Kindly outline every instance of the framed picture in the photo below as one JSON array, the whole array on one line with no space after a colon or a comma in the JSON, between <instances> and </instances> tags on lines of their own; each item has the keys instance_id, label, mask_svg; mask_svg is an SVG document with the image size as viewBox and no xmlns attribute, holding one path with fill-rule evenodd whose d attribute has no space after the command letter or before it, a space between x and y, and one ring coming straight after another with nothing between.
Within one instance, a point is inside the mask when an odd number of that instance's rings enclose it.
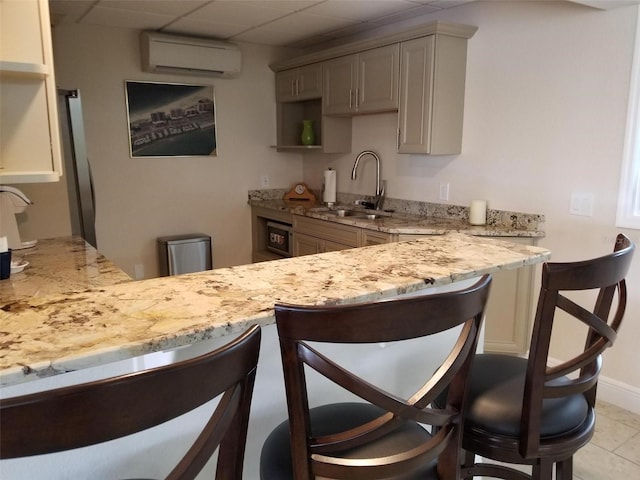
<instances>
[{"instance_id":1,"label":"framed picture","mask_svg":"<svg viewBox=\"0 0 640 480\"><path fill-rule=\"evenodd\" d=\"M149 157L215 156L217 151L214 93L212 86L153 82L125 81L126 96L129 130L130 154L132 158Z\"/></svg>"}]
</instances>

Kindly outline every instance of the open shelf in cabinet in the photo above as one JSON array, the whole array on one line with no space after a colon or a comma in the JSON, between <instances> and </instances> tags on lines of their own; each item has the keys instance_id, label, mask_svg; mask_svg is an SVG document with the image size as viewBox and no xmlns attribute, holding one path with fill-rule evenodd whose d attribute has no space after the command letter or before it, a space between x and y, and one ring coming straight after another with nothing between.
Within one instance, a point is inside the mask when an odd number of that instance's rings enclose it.
<instances>
[{"instance_id":1,"label":"open shelf in cabinet","mask_svg":"<svg viewBox=\"0 0 640 480\"><path fill-rule=\"evenodd\" d=\"M277 103L277 143L276 148L280 151L317 151L327 153L346 153L351 151L351 119L347 118L329 117L322 115L322 100L318 98L299 102ZM312 120L314 126L315 144L310 146L302 145L301 141L302 125L302 120Z\"/></svg>"},{"instance_id":2,"label":"open shelf in cabinet","mask_svg":"<svg viewBox=\"0 0 640 480\"><path fill-rule=\"evenodd\" d=\"M277 142L277 147L292 148L290 147L306 148L306 146L301 144L302 120L312 120L316 142L313 147L321 147L322 133L321 110L322 107L320 98L311 100L296 102L278 103L277 108L278 123Z\"/></svg>"}]
</instances>

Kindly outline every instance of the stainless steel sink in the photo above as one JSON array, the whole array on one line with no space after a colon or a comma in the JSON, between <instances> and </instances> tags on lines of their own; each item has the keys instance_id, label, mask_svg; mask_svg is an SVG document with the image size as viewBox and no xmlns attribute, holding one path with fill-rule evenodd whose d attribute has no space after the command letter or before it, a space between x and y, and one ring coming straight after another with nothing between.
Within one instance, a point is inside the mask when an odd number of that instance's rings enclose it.
<instances>
[{"instance_id":1,"label":"stainless steel sink","mask_svg":"<svg viewBox=\"0 0 640 480\"><path fill-rule=\"evenodd\" d=\"M337 209L335 210L330 210L326 212L329 214L334 215L340 217L345 217L356 216L362 214L362 212L354 211L356 210L344 209Z\"/></svg>"},{"instance_id":2,"label":"stainless steel sink","mask_svg":"<svg viewBox=\"0 0 640 480\"><path fill-rule=\"evenodd\" d=\"M389 216L388 214L383 214L368 212L360 210L344 209L336 209L332 210L329 210L322 212L329 215L333 215L339 217L350 217L354 218L372 220L384 217Z\"/></svg>"}]
</instances>

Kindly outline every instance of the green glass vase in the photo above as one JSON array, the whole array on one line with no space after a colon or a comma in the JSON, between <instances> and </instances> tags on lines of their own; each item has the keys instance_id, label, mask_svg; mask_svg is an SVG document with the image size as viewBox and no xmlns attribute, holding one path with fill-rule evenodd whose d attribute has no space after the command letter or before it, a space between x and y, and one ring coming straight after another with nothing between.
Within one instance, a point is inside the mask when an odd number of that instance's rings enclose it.
<instances>
[{"instance_id":1,"label":"green glass vase","mask_svg":"<svg viewBox=\"0 0 640 480\"><path fill-rule=\"evenodd\" d=\"M301 141L302 145L308 146L310 145L314 145L315 141L315 136L313 128L313 120L303 120L303 125L301 137Z\"/></svg>"}]
</instances>

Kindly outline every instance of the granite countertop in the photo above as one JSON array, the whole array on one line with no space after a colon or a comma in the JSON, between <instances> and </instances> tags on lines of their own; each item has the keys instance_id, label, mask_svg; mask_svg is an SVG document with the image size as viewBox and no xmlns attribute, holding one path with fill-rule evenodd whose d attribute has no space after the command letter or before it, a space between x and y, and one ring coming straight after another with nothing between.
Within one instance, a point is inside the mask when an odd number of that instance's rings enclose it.
<instances>
[{"instance_id":1,"label":"granite countertop","mask_svg":"<svg viewBox=\"0 0 640 480\"><path fill-rule=\"evenodd\" d=\"M85 291L80 284L75 292L70 290L49 295L9 300L3 295L0 305L0 385L10 385L158 351L170 349L212 338L241 332L253 324L267 325L274 322L274 302L301 304L332 304L377 300L506 269L514 269L548 260L550 252L544 248L454 233L415 240L278 260L183 275L120 283L108 286L93 285Z\"/></svg>"},{"instance_id":2,"label":"granite countertop","mask_svg":"<svg viewBox=\"0 0 640 480\"><path fill-rule=\"evenodd\" d=\"M340 194L337 205L330 208L325 205L314 203L284 201L278 191L268 191L250 191L249 196L250 205L334 222L392 234L440 235L449 232L459 232L477 236L504 237L528 237L539 238L544 237L544 225L545 219L543 215L488 209L487 224L481 226L469 225L469 207L392 199L386 199L383 212L377 212L381 218L369 219L350 216L341 218L330 211L342 208L353 209L360 209L364 212L375 213L353 205L354 195Z\"/></svg>"},{"instance_id":3,"label":"granite countertop","mask_svg":"<svg viewBox=\"0 0 640 480\"><path fill-rule=\"evenodd\" d=\"M16 261L20 259L27 261L29 265L21 272L11 274L10 278L0 282L0 305L8 302L62 293L79 292L111 285L133 281L129 276L78 236L39 240L33 248L12 251L12 260Z\"/></svg>"}]
</instances>

